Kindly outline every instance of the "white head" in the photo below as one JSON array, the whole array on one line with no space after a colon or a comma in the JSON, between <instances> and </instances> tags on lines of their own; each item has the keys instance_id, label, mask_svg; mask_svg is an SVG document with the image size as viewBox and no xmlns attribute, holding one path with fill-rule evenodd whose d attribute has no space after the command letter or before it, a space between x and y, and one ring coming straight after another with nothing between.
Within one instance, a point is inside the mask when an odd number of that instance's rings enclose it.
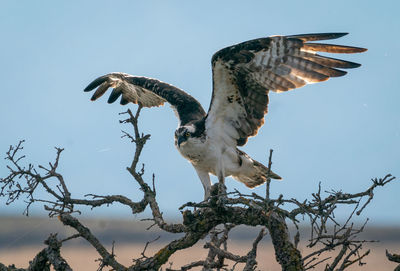
<instances>
[{"instance_id":1,"label":"white head","mask_svg":"<svg viewBox=\"0 0 400 271\"><path fill-rule=\"evenodd\" d=\"M189 139L195 136L196 131L196 127L193 125L188 125L186 126L182 126L178 128L175 132L175 144L178 148L182 145L186 144Z\"/></svg>"}]
</instances>

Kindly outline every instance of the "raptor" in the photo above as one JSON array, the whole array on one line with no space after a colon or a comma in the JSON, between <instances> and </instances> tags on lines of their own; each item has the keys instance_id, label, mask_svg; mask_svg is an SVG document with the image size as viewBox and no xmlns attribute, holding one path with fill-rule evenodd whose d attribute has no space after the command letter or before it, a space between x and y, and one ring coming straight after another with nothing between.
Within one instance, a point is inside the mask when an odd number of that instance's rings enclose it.
<instances>
[{"instance_id":1,"label":"raptor","mask_svg":"<svg viewBox=\"0 0 400 271\"><path fill-rule=\"evenodd\" d=\"M120 97L120 105L132 103L147 107L161 106L166 102L170 103L179 119L179 125L175 132L175 145L178 150L194 167L203 185L206 199L210 196L211 183L209 174L216 175L221 183L229 176L251 188L261 185L269 178L281 180L281 177L250 157L237 147L245 145L249 137L255 136L264 122L264 117L268 112L269 91L284 92L309 84L328 80L331 77L339 77L346 74L345 69L360 67L357 63L320 55L318 52L333 53L359 53L367 50L357 47L320 43L314 41L334 39L342 37L348 33L320 33L283 36L273 36L246 41L220 50L212 56L213 91L210 106L207 113L197 100L179 88L155 79L116 72L107 74L96 79L87 86L84 91L96 90L90 100L95 100L102 96L109 88L113 88L107 103L113 103Z\"/></svg>"}]
</instances>

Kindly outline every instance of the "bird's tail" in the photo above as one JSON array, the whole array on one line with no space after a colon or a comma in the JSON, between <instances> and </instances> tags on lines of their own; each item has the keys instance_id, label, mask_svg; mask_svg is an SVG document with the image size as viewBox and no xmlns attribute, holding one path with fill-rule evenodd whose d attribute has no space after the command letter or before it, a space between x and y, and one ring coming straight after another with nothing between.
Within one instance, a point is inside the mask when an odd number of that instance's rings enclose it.
<instances>
[{"instance_id":1,"label":"bird's tail","mask_svg":"<svg viewBox=\"0 0 400 271\"><path fill-rule=\"evenodd\" d=\"M254 188L266 182L268 178L279 180L282 180L282 177L272 171L271 171L265 166L259 162L255 160L253 160L253 166L251 171L246 173L249 173L247 174L243 174L235 176L231 176L235 179L243 183L248 187L250 188Z\"/></svg>"}]
</instances>

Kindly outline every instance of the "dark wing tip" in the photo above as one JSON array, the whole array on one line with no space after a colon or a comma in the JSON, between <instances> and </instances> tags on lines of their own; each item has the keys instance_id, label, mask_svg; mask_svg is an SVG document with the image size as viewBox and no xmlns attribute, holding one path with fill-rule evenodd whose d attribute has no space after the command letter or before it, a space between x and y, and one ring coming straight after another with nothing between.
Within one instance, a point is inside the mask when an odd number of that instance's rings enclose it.
<instances>
[{"instance_id":1,"label":"dark wing tip","mask_svg":"<svg viewBox=\"0 0 400 271\"><path fill-rule=\"evenodd\" d=\"M306 58L312 61L331 68L342 68L344 69L357 68L361 66L361 64L345 60L333 58L316 54L314 55Z\"/></svg>"},{"instance_id":2,"label":"dark wing tip","mask_svg":"<svg viewBox=\"0 0 400 271\"><path fill-rule=\"evenodd\" d=\"M301 40L305 42L308 41L314 41L323 40L336 39L344 36L348 34L350 34L346 32L339 32L335 33L318 33L302 34L286 36L289 38L301 39Z\"/></svg>"},{"instance_id":3,"label":"dark wing tip","mask_svg":"<svg viewBox=\"0 0 400 271\"><path fill-rule=\"evenodd\" d=\"M331 70L334 70L334 74L333 74L329 77L339 77L343 76L347 74L347 71L345 71L337 69L331 68Z\"/></svg>"},{"instance_id":4,"label":"dark wing tip","mask_svg":"<svg viewBox=\"0 0 400 271\"><path fill-rule=\"evenodd\" d=\"M113 90L110 95L107 102L110 104L115 102L119 97L122 93L123 92L117 89L113 89Z\"/></svg>"},{"instance_id":5,"label":"dark wing tip","mask_svg":"<svg viewBox=\"0 0 400 271\"><path fill-rule=\"evenodd\" d=\"M93 86L91 85L92 83L91 84L87 86L84 90L84 92L88 92L94 89L96 86Z\"/></svg>"},{"instance_id":6,"label":"dark wing tip","mask_svg":"<svg viewBox=\"0 0 400 271\"><path fill-rule=\"evenodd\" d=\"M361 64L353 62L347 61L342 61L343 63L343 65L341 66L338 67L340 68L348 69L357 68L361 66Z\"/></svg>"},{"instance_id":7,"label":"dark wing tip","mask_svg":"<svg viewBox=\"0 0 400 271\"><path fill-rule=\"evenodd\" d=\"M121 105L125 105L129 103L129 100L125 99L124 96L122 96L120 102Z\"/></svg>"},{"instance_id":8,"label":"dark wing tip","mask_svg":"<svg viewBox=\"0 0 400 271\"><path fill-rule=\"evenodd\" d=\"M88 92L92 90L98 86L100 85L107 80L107 77L106 76L103 76L99 77L92 81L84 90L84 92Z\"/></svg>"}]
</instances>

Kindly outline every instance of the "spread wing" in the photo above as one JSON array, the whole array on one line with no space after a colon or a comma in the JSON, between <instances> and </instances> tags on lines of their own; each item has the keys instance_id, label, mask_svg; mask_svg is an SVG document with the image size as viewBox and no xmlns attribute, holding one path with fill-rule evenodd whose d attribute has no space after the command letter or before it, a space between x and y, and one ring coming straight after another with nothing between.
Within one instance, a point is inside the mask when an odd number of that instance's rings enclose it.
<instances>
[{"instance_id":1,"label":"spread wing","mask_svg":"<svg viewBox=\"0 0 400 271\"><path fill-rule=\"evenodd\" d=\"M125 105L130 102L141 105L145 107L151 107L163 105L165 101L169 102L179 117L180 125L183 125L191 121L203 118L206 114L199 102L187 93L176 87L158 80L144 77L138 77L123 73L110 73L96 79L87 86L83 91L87 92L97 88L90 100L94 101L103 95L109 88L113 88L108 100L108 103L113 103L121 96L120 104Z\"/></svg>"},{"instance_id":2,"label":"spread wing","mask_svg":"<svg viewBox=\"0 0 400 271\"><path fill-rule=\"evenodd\" d=\"M308 34L288 36L275 36L247 41L218 51L212 58L213 80L213 94L209 110L206 119L206 128L208 133L222 136L224 140L240 146L247 142L248 137L256 135L258 130L264 124L264 116L267 112L268 106L268 91L282 92L301 87L307 84L324 81L332 77L338 77L347 74L343 69L360 67L360 64L338 59L318 55L317 52L337 53L357 53L367 51L363 48L319 43L309 43L312 41L332 39L342 37L348 33L323 33L321 34Z\"/></svg>"}]
</instances>

